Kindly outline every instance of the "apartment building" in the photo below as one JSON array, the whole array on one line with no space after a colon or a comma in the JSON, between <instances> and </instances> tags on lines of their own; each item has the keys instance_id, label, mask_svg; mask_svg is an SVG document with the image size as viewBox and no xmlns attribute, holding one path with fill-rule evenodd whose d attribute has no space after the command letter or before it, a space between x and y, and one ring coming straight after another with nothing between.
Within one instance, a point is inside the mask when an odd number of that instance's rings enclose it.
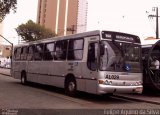
<instances>
[{"instance_id":1,"label":"apartment building","mask_svg":"<svg viewBox=\"0 0 160 115\"><path fill-rule=\"evenodd\" d=\"M0 33L2 36L3 29L3 25L4 24L0 23ZM2 42L2 38L0 36L0 42Z\"/></svg>"},{"instance_id":2,"label":"apartment building","mask_svg":"<svg viewBox=\"0 0 160 115\"><path fill-rule=\"evenodd\" d=\"M41 25L44 25L45 27L50 29L56 33L56 34L61 35L66 35L85 31L86 27L87 19L87 0L39 0L38 5L37 22L38 23Z\"/></svg>"},{"instance_id":3,"label":"apartment building","mask_svg":"<svg viewBox=\"0 0 160 115\"><path fill-rule=\"evenodd\" d=\"M2 47L1 49L2 45L1 44L3 43L3 39L4 38L0 37L0 57L2 54ZM0 25L0 35L2 35L3 26L1 22Z\"/></svg>"}]
</instances>

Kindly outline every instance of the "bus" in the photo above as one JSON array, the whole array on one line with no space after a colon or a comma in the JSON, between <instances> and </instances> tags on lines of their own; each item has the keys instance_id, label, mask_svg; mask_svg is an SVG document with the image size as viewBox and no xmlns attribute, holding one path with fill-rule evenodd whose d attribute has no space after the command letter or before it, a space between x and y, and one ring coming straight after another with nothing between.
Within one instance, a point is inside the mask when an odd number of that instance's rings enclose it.
<instances>
[{"instance_id":1,"label":"bus","mask_svg":"<svg viewBox=\"0 0 160 115\"><path fill-rule=\"evenodd\" d=\"M74 96L77 91L87 92L88 93L100 95L110 94L117 93L142 93L143 87L143 83L141 63L141 50L140 39L138 36L125 33L116 32L110 31L95 30L92 31L70 35L51 38L25 43L21 45L14 46L12 59L13 58L11 74L15 79L20 79L22 84L26 84L28 82L34 82L42 84L49 85L61 88L64 88L65 93L70 96Z\"/></svg>"},{"instance_id":2,"label":"bus","mask_svg":"<svg viewBox=\"0 0 160 115\"><path fill-rule=\"evenodd\" d=\"M151 92L155 91L159 91L160 89L160 67L159 69L160 63L159 65L160 57L160 40L156 41L156 42L152 44L142 45L142 53L143 69L143 83L144 91L146 92L153 91ZM156 60L158 60L158 64L157 62Z\"/></svg>"}]
</instances>

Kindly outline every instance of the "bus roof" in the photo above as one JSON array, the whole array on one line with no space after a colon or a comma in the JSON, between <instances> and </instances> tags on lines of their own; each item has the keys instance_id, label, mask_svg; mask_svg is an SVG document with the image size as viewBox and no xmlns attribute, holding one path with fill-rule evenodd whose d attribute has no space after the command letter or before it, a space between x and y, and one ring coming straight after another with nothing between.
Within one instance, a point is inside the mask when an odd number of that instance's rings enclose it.
<instances>
[{"instance_id":1,"label":"bus roof","mask_svg":"<svg viewBox=\"0 0 160 115\"><path fill-rule=\"evenodd\" d=\"M76 36L76 38L80 37L78 38L82 37L86 37L91 35L94 36L99 35L103 32L104 33L109 33L121 35L128 36L136 37L138 40L139 37L138 36L126 33L112 31L94 30L95 31L90 31L86 32L73 34L65 36L59 36L48 38L35 41L28 42L21 44L15 46L23 46L27 45L40 43L44 43L52 41L60 40L67 39L74 39Z\"/></svg>"},{"instance_id":2,"label":"bus roof","mask_svg":"<svg viewBox=\"0 0 160 115\"><path fill-rule=\"evenodd\" d=\"M100 34L100 30L94 30L96 31L92 31L81 33L73 34L65 36L59 36L48 38L35 41L28 42L21 44L20 44L16 46L30 45L31 44L44 43L52 41L60 40L67 39L74 39L76 37L80 37L78 38L82 37L86 37L91 35L95 36L93 35L99 35Z\"/></svg>"}]
</instances>

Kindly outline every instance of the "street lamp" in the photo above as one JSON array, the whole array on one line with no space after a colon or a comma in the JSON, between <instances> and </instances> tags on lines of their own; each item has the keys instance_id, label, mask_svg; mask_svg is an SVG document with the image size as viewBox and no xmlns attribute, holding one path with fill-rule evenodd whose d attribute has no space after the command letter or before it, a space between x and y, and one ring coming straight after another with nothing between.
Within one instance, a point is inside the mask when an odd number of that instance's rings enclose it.
<instances>
[{"instance_id":1,"label":"street lamp","mask_svg":"<svg viewBox=\"0 0 160 115\"><path fill-rule=\"evenodd\" d=\"M0 38L1 37L7 41L7 42L11 44L12 47L13 45L13 43L12 43L7 39L0 34Z\"/></svg>"}]
</instances>

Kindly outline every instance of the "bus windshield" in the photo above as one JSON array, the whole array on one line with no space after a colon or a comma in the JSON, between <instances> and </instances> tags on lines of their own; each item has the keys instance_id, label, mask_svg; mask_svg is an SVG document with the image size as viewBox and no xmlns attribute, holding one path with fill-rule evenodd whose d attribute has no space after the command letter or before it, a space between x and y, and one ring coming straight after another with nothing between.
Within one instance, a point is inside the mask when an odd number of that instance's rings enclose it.
<instances>
[{"instance_id":1,"label":"bus windshield","mask_svg":"<svg viewBox=\"0 0 160 115\"><path fill-rule=\"evenodd\" d=\"M140 46L132 43L119 42L113 41L101 41L101 46L104 46L100 49L103 50L103 54L100 55L100 70L107 71L127 72L141 72L140 61Z\"/></svg>"}]
</instances>

